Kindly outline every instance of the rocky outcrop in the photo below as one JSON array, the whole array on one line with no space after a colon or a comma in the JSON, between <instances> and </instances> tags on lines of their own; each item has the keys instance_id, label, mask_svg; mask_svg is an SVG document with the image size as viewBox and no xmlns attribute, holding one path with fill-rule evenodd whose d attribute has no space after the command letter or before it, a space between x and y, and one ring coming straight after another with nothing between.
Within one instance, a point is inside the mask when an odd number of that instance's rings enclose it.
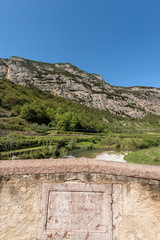
<instances>
[{"instance_id":1,"label":"rocky outcrop","mask_svg":"<svg viewBox=\"0 0 160 240\"><path fill-rule=\"evenodd\" d=\"M16 83L17 84L26 86L32 84L42 90L49 91L53 94L59 96L73 100L85 105L90 106L104 110L108 110L112 113L118 115L125 116L129 116L137 118L141 118L147 113L151 113L155 114L160 115L160 89L156 88L140 87L132 87L128 88L112 86L105 82L103 78L97 74L91 74L81 70L74 66L68 63L61 63L53 64L38 62L33 61L17 57L12 57L9 59L0 59L0 77L8 79Z\"/></svg>"}]
</instances>

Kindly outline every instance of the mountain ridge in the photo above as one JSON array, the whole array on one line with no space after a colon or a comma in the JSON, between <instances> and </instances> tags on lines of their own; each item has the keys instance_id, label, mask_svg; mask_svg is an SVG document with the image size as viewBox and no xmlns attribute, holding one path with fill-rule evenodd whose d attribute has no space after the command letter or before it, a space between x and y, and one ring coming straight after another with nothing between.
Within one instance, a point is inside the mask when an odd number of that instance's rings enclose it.
<instances>
[{"instance_id":1,"label":"mountain ridge","mask_svg":"<svg viewBox=\"0 0 160 240\"><path fill-rule=\"evenodd\" d=\"M19 85L27 86L32 84L42 90L48 91L55 95L73 100L81 104L94 107L103 110L109 110L113 114L127 117L142 118L148 113L160 115L160 89L153 87L137 86L129 87L113 86L105 82L102 76L95 73L89 73L80 69L69 63L47 63L34 61L18 57L12 57L9 59L0 58L0 78L5 78Z\"/></svg>"}]
</instances>

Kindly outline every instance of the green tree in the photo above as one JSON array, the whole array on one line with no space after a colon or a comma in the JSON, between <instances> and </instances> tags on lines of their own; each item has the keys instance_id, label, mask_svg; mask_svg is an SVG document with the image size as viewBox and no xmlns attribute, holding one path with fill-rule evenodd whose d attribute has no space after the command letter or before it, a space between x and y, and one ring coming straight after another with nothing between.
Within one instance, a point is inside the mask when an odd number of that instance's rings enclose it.
<instances>
[{"instance_id":1,"label":"green tree","mask_svg":"<svg viewBox=\"0 0 160 240\"><path fill-rule=\"evenodd\" d=\"M50 120L49 121L49 117L48 117L46 112L43 106L39 105L41 106L36 105L26 104L21 108L21 113L20 113L22 118L23 118L29 122L34 122L40 124L48 124Z\"/></svg>"},{"instance_id":2,"label":"green tree","mask_svg":"<svg viewBox=\"0 0 160 240\"><path fill-rule=\"evenodd\" d=\"M62 129L63 130L75 130L80 128L81 127L79 117L78 119L77 115L72 112L65 112L65 113L61 115L62 114L57 114L56 117L57 124L58 128Z\"/></svg>"}]
</instances>

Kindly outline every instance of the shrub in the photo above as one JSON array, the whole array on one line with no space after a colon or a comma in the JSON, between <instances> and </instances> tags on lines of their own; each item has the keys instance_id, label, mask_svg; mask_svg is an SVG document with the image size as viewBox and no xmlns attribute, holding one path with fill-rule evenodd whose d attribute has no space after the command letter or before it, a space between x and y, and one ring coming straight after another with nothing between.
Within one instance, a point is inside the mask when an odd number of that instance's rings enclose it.
<instances>
[{"instance_id":1,"label":"shrub","mask_svg":"<svg viewBox=\"0 0 160 240\"><path fill-rule=\"evenodd\" d=\"M91 142L87 148L88 150L92 150L95 149L93 142L92 144Z\"/></svg>"},{"instance_id":2,"label":"shrub","mask_svg":"<svg viewBox=\"0 0 160 240\"><path fill-rule=\"evenodd\" d=\"M139 141L138 148L141 149L153 147L157 147L159 145L160 141L158 138L144 138L140 143Z\"/></svg>"},{"instance_id":3,"label":"shrub","mask_svg":"<svg viewBox=\"0 0 160 240\"><path fill-rule=\"evenodd\" d=\"M30 128L32 128L30 129L38 133L46 133L49 129L49 127L44 124L40 125L39 126L37 123L33 124L32 124Z\"/></svg>"},{"instance_id":4,"label":"shrub","mask_svg":"<svg viewBox=\"0 0 160 240\"><path fill-rule=\"evenodd\" d=\"M73 149L75 146L76 142L76 138L72 138L68 144L67 146L68 150L73 150Z\"/></svg>"},{"instance_id":5,"label":"shrub","mask_svg":"<svg viewBox=\"0 0 160 240\"><path fill-rule=\"evenodd\" d=\"M5 123L4 125L3 121L0 120L0 129L5 129Z\"/></svg>"}]
</instances>

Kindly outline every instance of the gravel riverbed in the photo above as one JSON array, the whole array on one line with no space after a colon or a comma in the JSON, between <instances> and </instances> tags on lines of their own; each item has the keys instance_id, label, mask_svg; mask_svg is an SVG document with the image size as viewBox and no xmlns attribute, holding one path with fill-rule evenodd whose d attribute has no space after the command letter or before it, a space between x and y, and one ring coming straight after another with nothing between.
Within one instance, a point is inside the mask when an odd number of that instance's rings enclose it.
<instances>
[{"instance_id":1,"label":"gravel riverbed","mask_svg":"<svg viewBox=\"0 0 160 240\"><path fill-rule=\"evenodd\" d=\"M107 161L122 162L126 162L124 159L125 155L127 155L127 153L123 154L119 154L114 152L105 152L101 154L100 154L95 157L96 160L103 160Z\"/></svg>"}]
</instances>

